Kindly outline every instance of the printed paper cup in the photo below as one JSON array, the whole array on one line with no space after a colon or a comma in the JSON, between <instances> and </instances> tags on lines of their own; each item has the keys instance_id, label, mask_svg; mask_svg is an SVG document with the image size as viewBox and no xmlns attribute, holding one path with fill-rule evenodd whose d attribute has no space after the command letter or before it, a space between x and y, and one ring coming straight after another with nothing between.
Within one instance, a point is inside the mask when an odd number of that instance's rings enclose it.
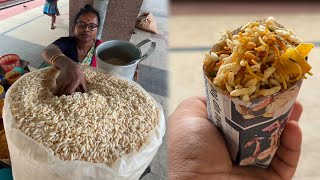
<instances>
[{"instance_id":1,"label":"printed paper cup","mask_svg":"<svg viewBox=\"0 0 320 180\"><path fill-rule=\"evenodd\" d=\"M232 97L228 94L215 87L215 85L204 75L206 91L208 118L211 122L219 128L225 138L231 159L237 164L242 165L254 165L262 167L268 167L280 143L280 136L288 119L294 102L299 92L302 81L298 81L295 85L285 91L269 96L264 97L257 99L252 102L246 102Z\"/></svg>"},{"instance_id":2,"label":"printed paper cup","mask_svg":"<svg viewBox=\"0 0 320 180\"><path fill-rule=\"evenodd\" d=\"M213 84L212 79L207 76L204 65L203 70L206 91L208 118L222 133L226 141L231 159L238 165L252 165L262 167L268 167L270 164L275 154L280 143L280 137L288 119L293 105L299 92L302 83L302 79L292 84L286 89L268 96L263 96L248 102L249 101L244 101L238 97L232 97L228 91L224 91ZM237 34L240 30L241 27L231 32L233 35ZM216 44L213 48L217 48L218 44ZM261 20L260 23L266 20ZM276 24L282 27L279 23Z\"/></svg>"}]
</instances>

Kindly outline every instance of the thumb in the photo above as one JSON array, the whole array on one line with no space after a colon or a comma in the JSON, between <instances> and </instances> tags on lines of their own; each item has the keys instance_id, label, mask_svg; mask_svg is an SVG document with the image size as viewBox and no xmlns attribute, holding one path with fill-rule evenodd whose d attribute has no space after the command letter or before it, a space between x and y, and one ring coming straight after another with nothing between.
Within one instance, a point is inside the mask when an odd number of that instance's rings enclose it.
<instances>
[{"instance_id":1,"label":"thumb","mask_svg":"<svg viewBox=\"0 0 320 180\"><path fill-rule=\"evenodd\" d=\"M271 168L279 175L281 179L292 179L293 176L295 172L297 166L301 151L302 135L302 133L297 121L288 121L282 134L281 138L280 145L274 158L271 164Z\"/></svg>"},{"instance_id":2,"label":"thumb","mask_svg":"<svg viewBox=\"0 0 320 180\"><path fill-rule=\"evenodd\" d=\"M293 104L293 106L292 111L290 115L289 120L299 121L300 118L303 111L303 107L301 103L297 101Z\"/></svg>"}]
</instances>

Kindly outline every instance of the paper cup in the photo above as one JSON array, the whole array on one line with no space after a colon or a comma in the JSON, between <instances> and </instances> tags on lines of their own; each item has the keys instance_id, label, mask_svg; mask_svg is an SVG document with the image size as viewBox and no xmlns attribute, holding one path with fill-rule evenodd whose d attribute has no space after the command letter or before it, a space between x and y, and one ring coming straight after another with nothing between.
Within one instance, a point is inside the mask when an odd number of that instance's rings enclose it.
<instances>
[{"instance_id":1,"label":"paper cup","mask_svg":"<svg viewBox=\"0 0 320 180\"><path fill-rule=\"evenodd\" d=\"M259 98L251 102L246 102L234 97L231 97L228 92L225 92L215 86L204 72L204 76L206 91L207 104L208 118L222 133L225 139L231 159L238 165L252 165L262 167L268 167L277 150L280 143L280 137L283 130L288 119L293 105L299 92L301 86L302 80L297 82L287 89L269 96ZM235 33L239 31L239 29L232 32Z\"/></svg>"},{"instance_id":2,"label":"paper cup","mask_svg":"<svg viewBox=\"0 0 320 180\"><path fill-rule=\"evenodd\" d=\"M213 85L213 84L205 74L205 79L208 118L222 133L226 141L231 158L236 164L243 165L253 165L263 167L268 167L280 143L280 137L283 130L288 119L294 102L299 92L302 80L298 81L295 85L284 91L270 96L262 97L251 102L246 102L239 99L231 97L228 93L223 92Z\"/></svg>"}]
</instances>

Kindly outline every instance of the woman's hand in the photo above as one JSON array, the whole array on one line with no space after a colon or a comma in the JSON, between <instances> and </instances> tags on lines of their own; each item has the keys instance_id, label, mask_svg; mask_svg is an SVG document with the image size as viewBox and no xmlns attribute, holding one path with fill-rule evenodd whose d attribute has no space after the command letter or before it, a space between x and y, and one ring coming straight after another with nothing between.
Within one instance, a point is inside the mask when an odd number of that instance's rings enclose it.
<instances>
[{"instance_id":1,"label":"woman's hand","mask_svg":"<svg viewBox=\"0 0 320 180\"><path fill-rule=\"evenodd\" d=\"M57 85L54 91L54 95L59 96L64 95L62 94L69 95L76 91L79 92L85 93L86 91L86 87L84 75L82 70L79 65L68 58L66 57L63 57L59 58L59 62L64 62L64 64L60 69L60 73L56 80L56 85Z\"/></svg>"},{"instance_id":2,"label":"woman's hand","mask_svg":"<svg viewBox=\"0 0 320 180\"><path fill-rule=\"evenodd\" d=\"M301 104L296 102L293 107L293 110L282 134L280 145L273 159L269 168L265 169L253 167L238 166L233 164L230 158L225 141L218 129L211 123L207 120L207 111L205 97L199 98L191 98L182 102L171 116L169 120L168 139L168 143L169 179L182 180L196 179L197 180L208 180L221 179L219 180L258 179L287 180L292 179L297 166L300 155L302 138L301 129L299 128L298 121L302 112L302 108Z\"/></svg>"},{"instance_id":3,"label":"woman's hand","mask_svg":"<svg viewBox=\"0 0 320 180\"><path fill-rule=\"evenodd\" d=\"M71 59L63 54L61 50L57 45L52 44L43 49L42 56L46 62L51 64L55 67L60 70L60 73L56 80L56 88L54 91L54 95L59 96L64 95L62 94L69 95L76 91L79 92L86 92L86 86L84 76L80 66ZM54 62L51 62L52 58L53 58L58 55L60 55L59 57L55 58Z\"/></svg>"}]
</instances>

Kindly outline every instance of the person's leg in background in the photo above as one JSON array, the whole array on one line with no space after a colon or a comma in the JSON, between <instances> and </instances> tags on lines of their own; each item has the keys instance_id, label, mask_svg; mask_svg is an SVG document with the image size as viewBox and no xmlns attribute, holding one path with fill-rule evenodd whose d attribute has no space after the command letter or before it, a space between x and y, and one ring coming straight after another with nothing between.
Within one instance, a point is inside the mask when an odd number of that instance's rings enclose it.
<instances>
[{"instance_id":1,"label":"person's leg in background","mask_svg":"<svg viewBox=\"0 0 320 180\"><path fill-rule=\"evenodd\" d=\"M54 15L51 15L51 23L52 21L51 25L51 29L55 29L56 27L55 28L54 24L56 21L56 15L52 14Z\"/></svg>"}]
</instances>

